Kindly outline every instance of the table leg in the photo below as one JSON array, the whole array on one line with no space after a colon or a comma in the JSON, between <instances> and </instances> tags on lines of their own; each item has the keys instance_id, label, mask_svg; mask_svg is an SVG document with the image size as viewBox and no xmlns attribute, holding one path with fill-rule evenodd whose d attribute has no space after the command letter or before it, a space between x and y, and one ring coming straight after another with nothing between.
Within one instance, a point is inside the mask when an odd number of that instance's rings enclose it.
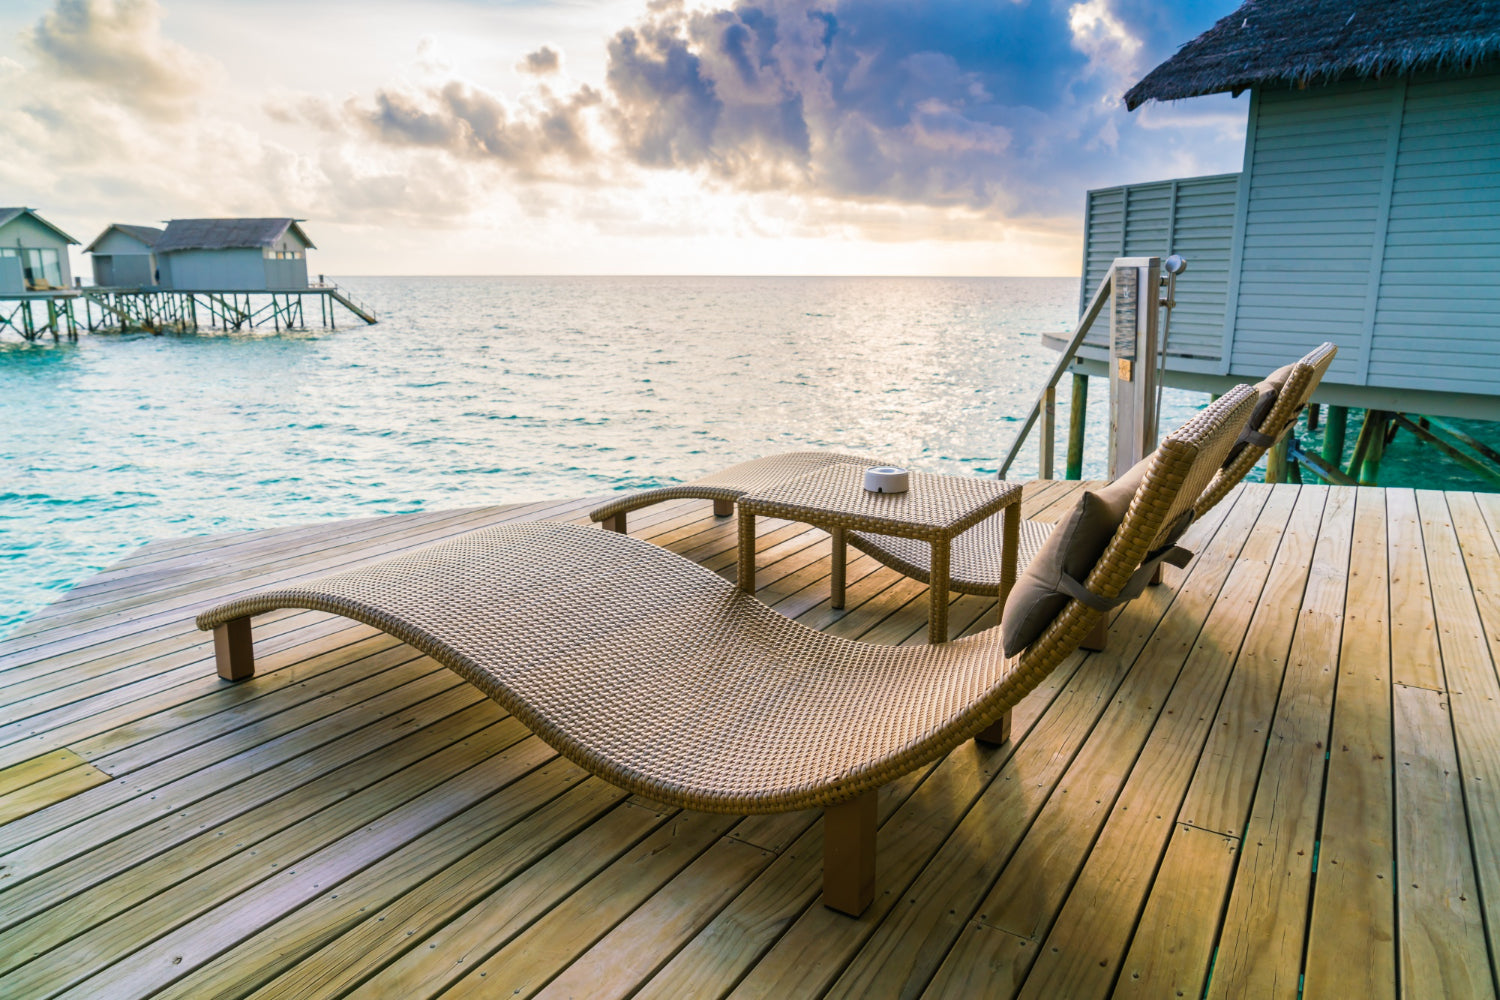
<instances>
[{"instance_id":1,"label":"table leg","mask_svg":"<svg viewBox=\"0 0 1500 1000\"><path fill-rule=\"evenodd\" d=\"M841 611L845 606L846 584L847 548L844 527L833 527L829 529L831 540L831 608Z\"/></svg>"},{"instance_id":2,"label":"table leg","mask_svg":"<svg viewBox=\"0 0 1500 1000\"><path fill-rule=\"evenodd\" d=\"M755 515L741 507L738 512L738 585L741 590L751 594L756 590L755 572Z\"/></svg>"},{"instance_id":3,"label":"table leg","mask_svg":"<svg viewBox=\"0 0 1500 1000\"><path fill-rule=\"evenodd\" d=\"M933 644L948 642L948 615L950 572L951 539L941 539L931 542L931 559L929 588L930 592L929 642Z\"/></svg>"},{"instance_id":4,"label":"table leg","mask_svg":"<svg viewBox=\"0 0 1500 1000\"><path fill-rule=\"evenodd\" d=\"M1003 618L1003 611L1018 574L1018 558L1020 523L1020 503L1016 502L1004 509L1002 523L1003 537L1002 565L997 610L997 618Z\"/></svg>"}]
</instances>

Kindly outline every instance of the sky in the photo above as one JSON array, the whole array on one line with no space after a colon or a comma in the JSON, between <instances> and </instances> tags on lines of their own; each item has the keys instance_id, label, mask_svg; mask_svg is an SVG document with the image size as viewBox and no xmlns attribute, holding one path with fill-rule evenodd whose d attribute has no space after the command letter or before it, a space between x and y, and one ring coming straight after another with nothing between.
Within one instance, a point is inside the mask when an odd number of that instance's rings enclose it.
<instances>
[{"instance_id":1,"label":"sky","mask_svg":"<svg viewBox=\"0 0 1500 1000\"><path fill-rule=\"evenodd\" d=\"M1132 0L768 0L699 4L667 0L5 0L0 22L0 205L29 205L86 244L108 224L210 216L291 216L307 220L313 271L330 274L750 274L1077 275L1080 265L1084 197L1089 188L1240 170L1248 100L1219 95L1125 111L1121 95L1146 72L1238 5L1232 2Z\"/></svg>"}]
</instances>

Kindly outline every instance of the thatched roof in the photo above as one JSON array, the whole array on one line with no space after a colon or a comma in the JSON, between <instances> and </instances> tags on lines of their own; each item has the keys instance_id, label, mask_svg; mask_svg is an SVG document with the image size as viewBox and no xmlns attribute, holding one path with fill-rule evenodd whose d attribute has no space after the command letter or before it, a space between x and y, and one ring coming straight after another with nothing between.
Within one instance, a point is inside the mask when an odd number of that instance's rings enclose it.
<instances>
[{"instance_id":1,"label":"thatched roof","mask_svg":"<svg viewBox=\"0 0 1500 1000\"><path fill-rule=\"evenodd\" d=\"M299 220L288 218L223 218L219 219L176 219L169 221L164 234L154 247L157 253L186 250L260 248L273 245L288 229L292 229L305 246L315 248L298 224Z\"/></svg>"},{"instance_id":2,"label":"thatched roof","mask_svg":"<svg viewBox=\"0 0 1500 1000\"><path fill-rule=\"evenodd\" d=\"M1171 100L1220 92L1272 86L1301 87L1344 79L1371 79L1426 70L1470 71L1500 57L1500 0L1250 0L1153 70L1124 96L1131 111L1148 100Z\"/></svg>"},{"instance_id":3,"label":"thatched roof","mask_svg":"<svg viewBox=\"0 0 1500 1000\"><path fill-rule=\"evenodd\" d=\"M159 228L147 226L129 224L113 223L103 231L85 248L84 252L94 252L97 246L113 231L118 231L135 239L147 247L153 247L165 232Z\"/></svg>"}]
</instances>

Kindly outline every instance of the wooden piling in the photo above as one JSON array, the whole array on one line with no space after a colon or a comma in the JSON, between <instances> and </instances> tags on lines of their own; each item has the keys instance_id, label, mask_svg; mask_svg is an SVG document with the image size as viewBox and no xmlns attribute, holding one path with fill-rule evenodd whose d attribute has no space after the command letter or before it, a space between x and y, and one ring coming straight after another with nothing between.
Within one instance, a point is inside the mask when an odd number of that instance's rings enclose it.
<instances>
[{"instance_id":1,"label":"wooden piling","mask_svg":"<svg viewBox=\"0 0 1500 1000\"><path fill-rule=\"evenodd\" d=\"M1341 468L1346 438L1348 407L1329 405L1327 409L1323 440L1322 457L1325 463L1334 468Z\"/></svg>"},{"instance_id":2,"label":"wooden piling","mask_svg":"<svg viewBox=\"0 0 1500 1000\"><path fill-rule=\"evenodd\" d=\"M1072 376L1072 386L1065 474L1067 480L1077 480L1081 478L1086 422L1087 399L1089 379L1086 375L1075 372Z\"/></svg>"}]
</instances>

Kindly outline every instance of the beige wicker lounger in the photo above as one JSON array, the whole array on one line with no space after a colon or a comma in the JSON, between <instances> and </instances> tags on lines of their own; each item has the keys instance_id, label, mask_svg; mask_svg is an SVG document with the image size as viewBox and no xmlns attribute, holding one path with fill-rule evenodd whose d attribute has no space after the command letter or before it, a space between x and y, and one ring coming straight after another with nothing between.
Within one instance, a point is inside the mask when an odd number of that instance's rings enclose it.
<instances>
[{"instance_id":1,"label":"beige wicker lounger","mask_svg":"<svg viewBox=\"0 0 1500 1000\"><path fill-rule=\"evenodd\" d=\"M1273 374L1272 378L1286 377L1279 391L1267 381L1255 387L1261 393L1257 408L1245 425L1234 459L1218 472L1194 504L1195 516L1202 516L1234 488L1275 442L1292 427L1338 351L1332 343L1325 343L1285 369ZM1001 577L1002 519L995 516L973 527L953 541L950 557L950 591L992 597L999 593ZM850 531L846 536L847 543L902 573L924 583L930 581L930 546L893 536ZM1052 524L1022 520L1018 565L1025 566L1048 537Z\"/></svg>"},{"instance_id":2,"label":"beige wicker lounger","mask_svg":"<svg viewBox=\"0 0 1500 1000\"><path fill-rule=\"evenodd\" d=\"M550 521L491 528L350 572L243 596L199 614L198 627L213 630L219 674L233 681L253 675L250 617L282 607L308 608L345 616L384 630L457 672L492 697L564 756L626 790L686 809L756 813L825 807L824 903L845 913L860 914L873 896L877 788L975 737L1007 739L1010 710L1071 652L1138 576L1142 563L1212 477L1254 401L1248 387L1240 387L1162 443L1107 545L1065 606L1018 657L1004 657L1000 627L942 645L876 646L829 636L783 617L703 567L641 539Z\"/></svg>"}]
</instances>

